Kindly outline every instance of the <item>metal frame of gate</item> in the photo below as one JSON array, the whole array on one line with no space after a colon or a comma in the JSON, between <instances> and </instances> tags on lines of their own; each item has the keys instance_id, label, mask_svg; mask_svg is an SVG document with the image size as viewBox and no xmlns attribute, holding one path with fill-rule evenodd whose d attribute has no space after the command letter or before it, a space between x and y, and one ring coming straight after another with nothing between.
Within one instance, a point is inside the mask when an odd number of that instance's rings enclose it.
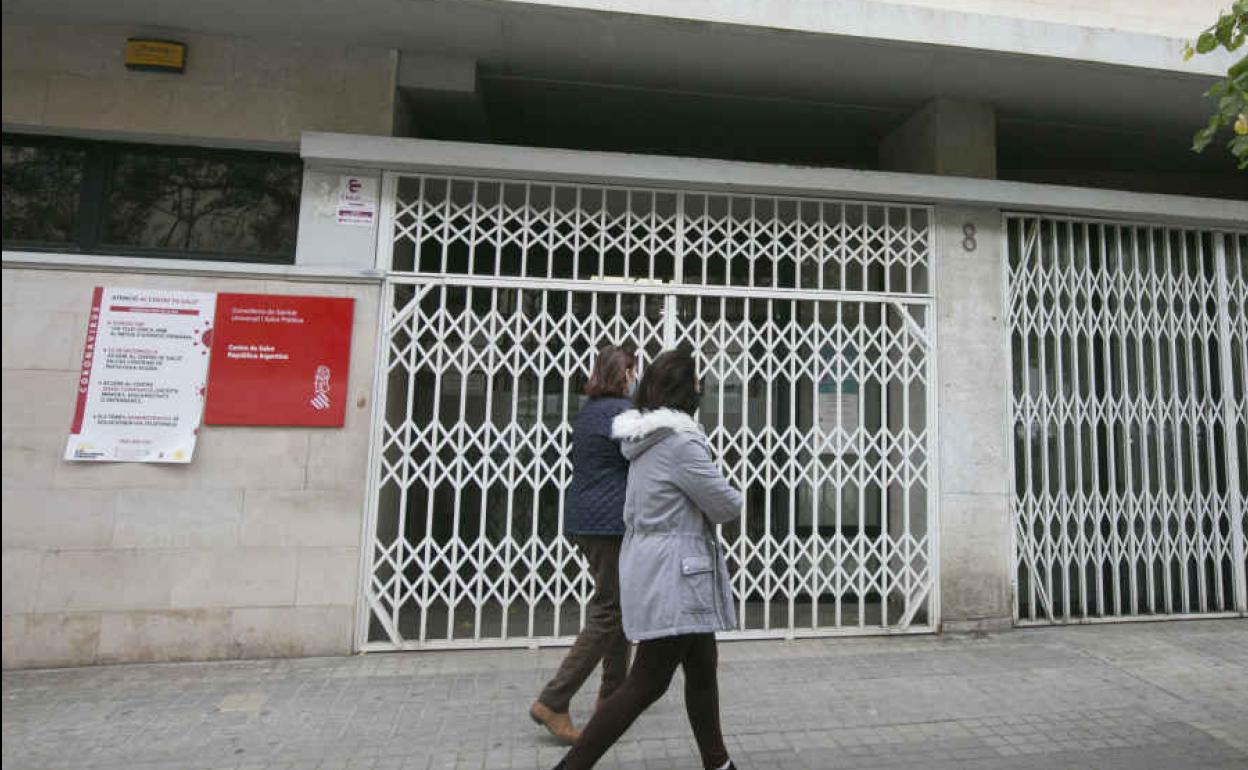
<instances>
[{"instance_id":1,"label":"metal frame of gate","mask_svg":"<svg viewBox=\"0 0 1248 770\"><path fill-rule=\"evenodd\" d=\"M933 214L924 206L403 172L384 175L377 267L387 275L378 327L379 350L370 454L370 503L365 525L357 650L524 646L567 643L581 625L592 587L581 558L562 535L562 492L570 477L567 450L577 389L601 340L633 343L644 361L674 344L692 346L709 386L701 419L724 470L748 497L740 521L720 528L738 600L739 639L931 631L939 624L934 279ZM835 398L820 398L828 382Z\"/></svg>"},{"instance_id":2,"label":"metal frame of gate","mask_svg":"<svg viewBox=\"0 0 1248 770\"><path fill-rule=\"evenodd\" d=\"M1005 215L1004 293L1009 319L1006 344L1013 370L1010 394L1015 621L1021 625L1230 616L1245 613L1248 527L1248 233L1030 214Z\"/></svg>"}]
</instances>

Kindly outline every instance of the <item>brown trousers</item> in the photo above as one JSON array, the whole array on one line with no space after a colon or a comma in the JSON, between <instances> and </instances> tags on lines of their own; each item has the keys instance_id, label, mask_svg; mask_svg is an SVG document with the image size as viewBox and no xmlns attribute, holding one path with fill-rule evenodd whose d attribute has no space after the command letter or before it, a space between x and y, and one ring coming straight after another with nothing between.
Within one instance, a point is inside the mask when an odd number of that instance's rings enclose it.
<instances>
[{"instance_id":1,"label":"brown trousers","mask_svg":"<svg viewBox=\"0 0 1248 770\"><path fill-rule=\"evenodd\" d=\"M572 539L588 560L594 583L594 591L587 609L586 623L562 663L556 675L546 686L538 698L541 703L556 712L567 712L573 697L601 661L603 667L599 698L604 699L612 695L624 681L628 668L629 646L623 631L619 595L619 558L622 541L621 536L579 535Z\"/></svg>"}]
</instances>

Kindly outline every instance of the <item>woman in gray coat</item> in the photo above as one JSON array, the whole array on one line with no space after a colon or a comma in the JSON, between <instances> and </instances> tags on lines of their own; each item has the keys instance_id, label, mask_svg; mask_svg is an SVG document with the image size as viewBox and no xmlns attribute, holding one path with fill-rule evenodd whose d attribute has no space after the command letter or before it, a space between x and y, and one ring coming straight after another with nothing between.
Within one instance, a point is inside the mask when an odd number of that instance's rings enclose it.
<instances>
[{"instance_id":1,"label":"woman in gray coat","mask_svg":"<svg viewBox=\"0 0 1248 770\"><path fill-rule=\"evenodd\" d=\"M678 666L684 669L687 714L706 770L734 769L724 744L719 720L716 631L733 629L735 613L726 565L713 525L731 520L740 513L742 498L715 466L704 431L694 418L702 395L692 355L680 350L662 354L647 369L636 394L635 409L622 413L613 420L613 435L621 440L623 454L630 462L624 507L625 534L620 557L620 599L625 635L639 645L626 681L599 708L556 770L581 770L592 767L647 707L665 693Z\"/></svg>"}]
</instances>

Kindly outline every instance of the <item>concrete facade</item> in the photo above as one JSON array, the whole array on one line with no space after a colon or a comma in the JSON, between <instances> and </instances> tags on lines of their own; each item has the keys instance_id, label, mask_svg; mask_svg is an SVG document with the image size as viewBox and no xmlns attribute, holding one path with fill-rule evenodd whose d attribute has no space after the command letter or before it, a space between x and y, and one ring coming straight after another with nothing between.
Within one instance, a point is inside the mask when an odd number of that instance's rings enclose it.
<instances>
[{"instance_id":1,"label":"concrete facade","mask_svg":"<svg viewBox=\"0 0 1248 770\"><path fill-rule=\"evenodd\" d=\"M306 168L303 180L295 260L300 267L311 268L366 270L373 268L376 258L377 221L370 227L343 227L336 223L336 204L345 178L356 177L371 181L380 192L381 173L376 169L343 166L330 168Z\"/></svg>"},{"instance_id":2,"label":"concrete facade","mask_svg":"<svg viewBox=\"0 0 1248 770\"><path fill-rule=\"evenodd\" d=\"M1007 312L1003 288L1005 259L1001 209L987 206L937 206L935 228L939 436L940 496L940 547L942 627L950 632L1006 629L1011 624L1014 567L1012 562L1009 481L1011 471L1007 438L1010 368L1006 345ZM882 165L892 170L990 179L996 176L995 118L991 106L940 99L923 107L881 145Z\"/></svg>"},{"instance_id":3,"label":"concrete facade","mask_svg":"<svg viewBox=\"0 0 1248 770\"><path fill-rule=\"evenodd\" d=\"M342 654L351 652L372 398L377 286L361 284L5 268L3 272L3 661L5 668L138 661ZM186 466L64 463L60 459L74 403L73 394L85 331L91 288L96 285L154 287L189 290L349 296L356 300L346 424L342 429L203 428L194 461Z\"/></svg>"},{"instance_id":4,"label":"concrete facade","mask_svg":"<svg viewBox=\"0 0 1248 770\"><path fill-rule=\"evenodd\" d=\"M880 147L881 168L885 170L930 174L974 177L991 179L996 177L996 134L995 115L991 105L960 102L944 99L937 99L924 106L885 138Z\"/></svg>"},{"instance_id":5,"label":"concrete facade","mask_svg":"<svg viewBox=\"0 0 1248 770\"><path fill-rule=\"evenodd\" d=\"M3 658L4 668L351 653L361 601L359 574L368 496L368 460L382 275L376 268L380 227L342 227L334 219L342 177L361 176L381 186L388 170L929 204L935 208L935 314L938 408L936 453L941 623L948 632L1009 627L1014 579L1007 400L1010 381L1003 285L1002 211L1021 210L1241 229L1248 219L1243 198L1207 199L996 181L998 116L1009 99L1016 112L1039 111L1036 83L1070 82L1071 92L1051 96L1073 115L1135 125L1193 78L1218 72L1219 60L1177 61L1182 29L1195 32L1216 14L1217 0L1178 4L1159 0L1089 4L1068 0L906 0L879 2L700 0L521 1L410 4L429 25L403 24L408 7L367 0L351 15L308 6L300 34L262 38L290 25L280 2L249 15L233 2L130 4L160 25L120 24L121 3L46 2L51 21L9 15L22 1L6 5L3 33L4 130L117 140L299 150L305 165L294 266L275 268L82 255L5 253L3 280ZM347 424L340 431L205 427L194 463L186 467L62 463L93 285L351 296L356 304ZM898 122L879 146L880 171L810 167L635 154L395 138L423 130L422 107L454 115L459 139L473 140L488 124L481 81L509 65L518 79L583 77L637 88L740 89L736 94L775 100L865 99L886 85ZM127 36L172 36L189 44L188 72L180 76L131 72L121 62ZM1146 79L1166 90L1161 98L1131 87ZM1170 176L1157 175L1158 191L1182 192ZM957 51L945 61L914 41ZM1061 169L1044 168L1036 179L1061 182ZM63 23L71 10L85 21Z\"/></svg>"},{"instance_id":6,"label":"concrete facade","mask_svg":"<svg viewBox=\"0 0 1248 770\"><path fill-rule=\"evenodd\" d=\"M1004 258L1001 211L987 207L942 207L937 209L937 298L940 497L940 546L942 623L947 631L1001 629L1011 625L1013 574L1009 490L1010 466L1007 436L1010 372L1005 343L1007 320L1003 289Z\"/></svg>"},{"instance_id":7,"label":"concrete facade","mask_svg":"<svg viewBox=\"0 0 1248 770\"><path fill-rule=\"evenodd\" d=\"M88 269L92 256L5 254L4 289L4 666L8 667L349 653L360 599L358 579L367 483L368 433L379 344L375 335L380 276L370 277L377 234L361 227L335 241L327 207L340 173L380 174L380 167L403 167L398 158L473 174L472 160L516 176L559 171L561 162L585 178L667 169L672 184L729 183L743 189L821 190L842 195L874 186L939 190L966 202L935 206L936 300L941 621L944 631L999 629L1011 624L1013 582L1006 408L1010 374L1006 355L1001 206L988 203L997 192L1043 201L1044 189L987 180L781 169L752 165L479 147L390 139L371 156L366 138L320 135L309 145L298 264L254 279L206 264L176 266L159 261L108 259L109 272ZM353 296L357 299L348 422L342 431L207 427L191 466L81 465L60 462L85 330L90 288L96 284ZM1186 216L1237 218L1247 209L1242 203L1192 202ZM1101 196L1102 214L1125 213L1147 196ZM345 143L360 150L356 158L333 158L327 144ZM1078 190L1043 205L1078 208ZM31 269L39 260L49 265L75 263L74 269ZM335 257L350 266L329 268Z\"/></svg>"},{"instance_id":8,"label":"concrete facade","mask_svg":"<svg viewBox=\"0 0 1248 770\"><path fill-rule=\"evenodd\" d=\"M1074 61L1222 75L1233 62L1233 55L1223 53L1182 61L1182 45L1215 21L1226 3L1210 0L1186 2L1112 0L1090 3L1073 0L913 0L695 0L676 4L663 0L505 0L506 4L603 11L658 18L675 18L712 24L733 25L915 43L1069 59Z\"/></svg>"},{"instance_id":9,"label":"concrete facade","mask_svg":"<svg viewBox=\"0 0 1248 770\"><path fill-rule=\"evenodd\" d=\"M1081 0L946 0L893 0L896 4L967 13L989 15L1096 28L1122 30L1158 35L1174 35L1178 31L1187 30L1192 34L1211 23L1227 5L1221 0L1189 0L1179 3L1168 0L1103 0L1093 3Z\"/></svg>"},{"instance_id":10,"label":"concrete facade","mask_svg":"<svg viewBox=\"0 0 1248 770\"><path fill-rule=\"evenodd\" d=\"M304 130L333 130L386 135L392 133L397 54L383 48L304 46L216 35L178 34L176 38L188 45L186 73L179 75L126 70L123 63L126 38L151 32L138 26L83 26L11 22L7 17L3 26L3 121L7 129L123 136L145 140L223 141L252 145L294 145Z\"/></svg>"}]
</instances>

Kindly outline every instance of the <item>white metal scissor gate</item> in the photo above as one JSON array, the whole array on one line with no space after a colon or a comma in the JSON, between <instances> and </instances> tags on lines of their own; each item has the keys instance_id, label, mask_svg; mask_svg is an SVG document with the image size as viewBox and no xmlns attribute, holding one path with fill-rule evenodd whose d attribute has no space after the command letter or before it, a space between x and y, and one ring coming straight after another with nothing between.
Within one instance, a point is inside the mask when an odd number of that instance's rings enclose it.
<instances>
[{"instance_id":1,"label":"white metal scissor gate","mask_svg":"<svg viewBox=\"0 0 1248 770\"><path fill-rule=\"evenodd\" d=\"M1021 622L1068 622L1244 612L1248 491L1248 235L1022 215L1008 217L1008 298L1013 362L1014 500L1017 581L1016 614Z\"/></svg>"},{"instance_id":2,"label":"white metal scissor gate","mask_svg":"<svg viewBox=\"0 0 1248 770\"><path fill-rule=\"evenodd\" d=\"M738 522L721 528L739 606L740 635L778 636L927 630L937 622L933 473L934 404L929 210L923 207L417 175L390 175L384 186L382 264L388 271L374 465L374 497L364 589L367 610L359 641L364 649L521 645L569 638L579 629L592 586L580 557L563 536L563 493L569 483L571 427L597 346L607 343L636 345L643 366L663 349L688 345L699 360L707 389L700 417L727 472L747 498Z\"/></svg>"}]
</instances>

